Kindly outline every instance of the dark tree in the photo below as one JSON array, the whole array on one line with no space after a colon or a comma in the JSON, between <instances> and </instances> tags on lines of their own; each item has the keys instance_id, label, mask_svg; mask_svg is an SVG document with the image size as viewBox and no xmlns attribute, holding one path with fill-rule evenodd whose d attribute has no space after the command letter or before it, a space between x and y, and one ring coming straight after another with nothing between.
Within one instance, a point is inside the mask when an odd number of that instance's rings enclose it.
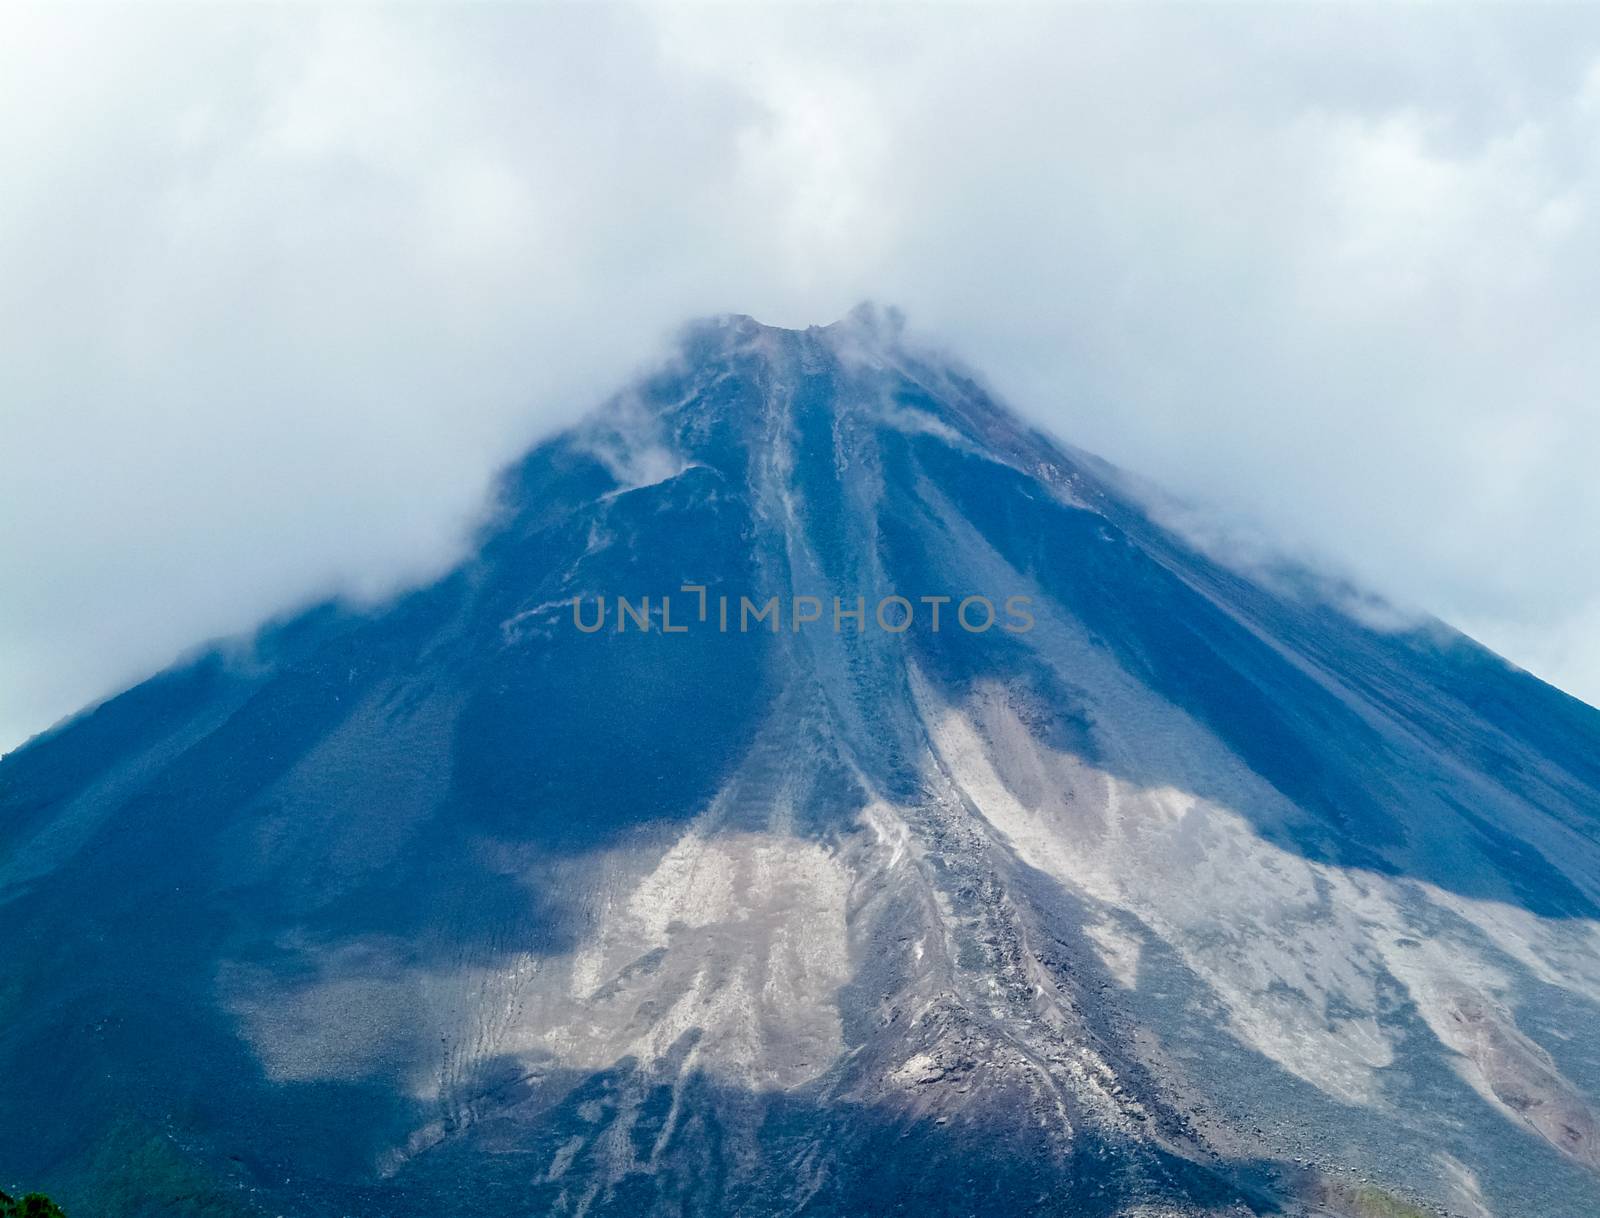
<instances>
[{"instance_id":1,"label":"dark tree","mask_svg":"<svg viewBox=\"0 0 1600 1218\"><path fill-rule=\"evenodd\" d=\"M44 1194L34 1193L27 1194L19 1202L0 1191L0 1218L65 1218L64 1212Z\"/></svg>"}]
</instances>

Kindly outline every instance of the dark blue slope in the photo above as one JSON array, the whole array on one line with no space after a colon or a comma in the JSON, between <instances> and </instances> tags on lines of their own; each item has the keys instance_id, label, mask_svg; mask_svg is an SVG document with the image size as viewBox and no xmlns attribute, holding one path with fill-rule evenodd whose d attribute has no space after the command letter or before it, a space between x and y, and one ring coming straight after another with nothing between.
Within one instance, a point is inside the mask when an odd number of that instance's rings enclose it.
<instances>
[{"instance_id":1,"label":"dark blue slope","mask_svg":"<svg viewBox=\"0 0 1600 1218\"><path fill-rule=\"evenodd\" d=\"M783 830L844 848L871 793L913 808L926 798L928 734L909 692L913 665L954 702L987 680L1027 692L1035 738L1115 774L1114 734L1081 688L1040 660L1036 635L966 634L578 633L572 598L658 597L688 583L751 598L1032 591L1040 614L1082 633L1126 679L1193 718L1297 811L1290 823L1249 805L1264 837L1302 857L1514 905L1547 919L1596 919L1594 893L1550 851L1559 833L1593 844L1600 829L1600 715L1461 639L1434 632L1376 633L1318 599L1231 572L1158 525L1100 466L1024 428L965 375L873 337L771 330L741 318L690 331L681 362L581 429L543 444L510 469L471 558L437 582L369 611L322 605L264 630L249 646L209 651L62 725L0 761L0 1175L50 1183L90 1214L114 1195L122 1213L169 1213L175 1187L202 1213L478 1213L477 1179L508 1214L531 1160L549 1161L615 1081L607 1070L534 1085L511 1058L485 1063L461 1086L502 1116L457 1129L390 1180L376 1167L440 1112L412 1083L438 1038L423 1011L397 999L370 1054L346 1077L284 1082L252 1050L222 995L238 976L304 980L308 950L359 943L396 976L568 954L592 931L597 899L585 867L608 850L662 848L715 804L728 832L772 829L762 798L716 800L736 776L759 795L760 747L795 762L798 792ZM986 1108L989 1124L941 1125L853 1101L844 1069L835 1085L788 1097L719 1094L707 1079L661 1174L597 1196L609 1212L865 1213L895 1197L924 1211L1107 1214L1141 1200L1262 1207L1263 1164L1199 1162L1153 1134L1139 1145L1087 1138L1065 1158ZM852 994L861 1061L879 1036L902 1036L867 999ZM670 477L629 478L629 449L667 453ZM1150 788L1170 782L1157 741L1128 780ZM528 1213L542 1212L568 1189L545 1180L525 1193ZM733 1112L756 1121L755 1147L726 1145ZM109 1170L101 1146L162 1147ZM908 950L911 932L869 944L876 957ZM608 1167L578 1155L568 1169L602 1181Z\"/></svg>"}]
</instances>

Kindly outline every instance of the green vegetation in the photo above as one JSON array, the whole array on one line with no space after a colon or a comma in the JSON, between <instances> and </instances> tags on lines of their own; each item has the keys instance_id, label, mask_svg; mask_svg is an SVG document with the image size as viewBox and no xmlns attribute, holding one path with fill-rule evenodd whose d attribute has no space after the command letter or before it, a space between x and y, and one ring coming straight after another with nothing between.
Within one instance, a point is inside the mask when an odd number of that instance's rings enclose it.
<instances>
[{"instance_id":1,"label":"green vegetation","mask_svg":"<svg viewBox=\"0 0 1600 1218\"><path fill-rule=\"evenodd\" d=\"M1357 1214L1362 1218L1432 1218L1425 1211L1379 1188L1370 1185L1359 1188L1354 1198Z\"/></svg>"},{"instance_id":2,"label":"green vegetation","mask_svg":"<svg viewBox=\"0 0 1600 1218\"><path fill-rule=\"evenodd\" d=\"M38 1193L27 1194L19 1201L0 1191L0 1218L65 1218L64 1212L47 1197Z\"/></svg>"},{"instance_id":3,"label":"green vegetation","mask_svg":"<svg viewBox=\"0 0 1600 1218\"><path fill-rule=\"evenodd\" d=\"M213 1173L191 1159L167 1136L136 1121L123 1121L106 1131L98 1141L96 1151L82 1169L82 1191L93 1199L96 1212L138 1218L238 1218L249 1211Z\"/></svg>"}]
</instances>

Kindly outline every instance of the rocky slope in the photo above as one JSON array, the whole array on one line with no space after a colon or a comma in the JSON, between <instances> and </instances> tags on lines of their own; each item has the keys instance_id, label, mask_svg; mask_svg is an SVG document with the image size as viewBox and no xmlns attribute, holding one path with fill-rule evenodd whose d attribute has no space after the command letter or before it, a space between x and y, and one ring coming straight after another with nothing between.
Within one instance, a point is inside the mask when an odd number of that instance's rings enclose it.
<instances>
[{"instance_id":1,"label":"rocky slope","mask_svg":"<svg viewBox=\"0 0 1600 1218\"><path fill-rule=\"evenodd\" d=\"M0 763L0 1185L27 1178L82 1214L1200 1214L1294 1213L1584 1218L1600 1187L1600 716L1440 626L1380 623L1349 593L1291 569L1246 576L1207 557L1143 510L1116 472L1023 426L958 369L905 346L887 320L868 312L800 333L733 318L692 328L679 361L508 470L473 557L441 580L371 612L324 605L197 657L48 733ZM776 596L781 621L738 619ZM618 596L651 613L618 623Z\"/></svg>"}]
</instances>

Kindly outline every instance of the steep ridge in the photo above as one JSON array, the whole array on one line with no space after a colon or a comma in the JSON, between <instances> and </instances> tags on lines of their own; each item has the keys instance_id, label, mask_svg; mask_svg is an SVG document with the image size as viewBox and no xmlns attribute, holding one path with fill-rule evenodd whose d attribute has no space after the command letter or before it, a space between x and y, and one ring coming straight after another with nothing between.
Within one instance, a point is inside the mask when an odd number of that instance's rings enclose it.
<instances>
[{"instance_id":1,"label":"steep ridge","mask_svg":"<svg viewBox=\"0 0 1600 1218\"><path fill-rule=\"evenodd\" d=\"M677 362L509 469L473 557L436 583L370 612L325 605L198 657L84 714L0 761L0 1132L0 1179L26 1175L95 1213L155 1213L178 1192L210 1214L1065 1212L1589 1215L1600 1169L1600 863L1600 716L1436 623L1380 628L1341 591L1292 568L1247 575L1213 560L1154 518L1114 469L1029 429L950 363L904 343L891 319L864 310L833 326L788 332L734 317L691 328ZM956 616L965 597L987 598L995 624L969 631ZM652 615L618 630L619 596ZM775 597L782 620L738 621Z\"/></svg>"}]
</instances>

